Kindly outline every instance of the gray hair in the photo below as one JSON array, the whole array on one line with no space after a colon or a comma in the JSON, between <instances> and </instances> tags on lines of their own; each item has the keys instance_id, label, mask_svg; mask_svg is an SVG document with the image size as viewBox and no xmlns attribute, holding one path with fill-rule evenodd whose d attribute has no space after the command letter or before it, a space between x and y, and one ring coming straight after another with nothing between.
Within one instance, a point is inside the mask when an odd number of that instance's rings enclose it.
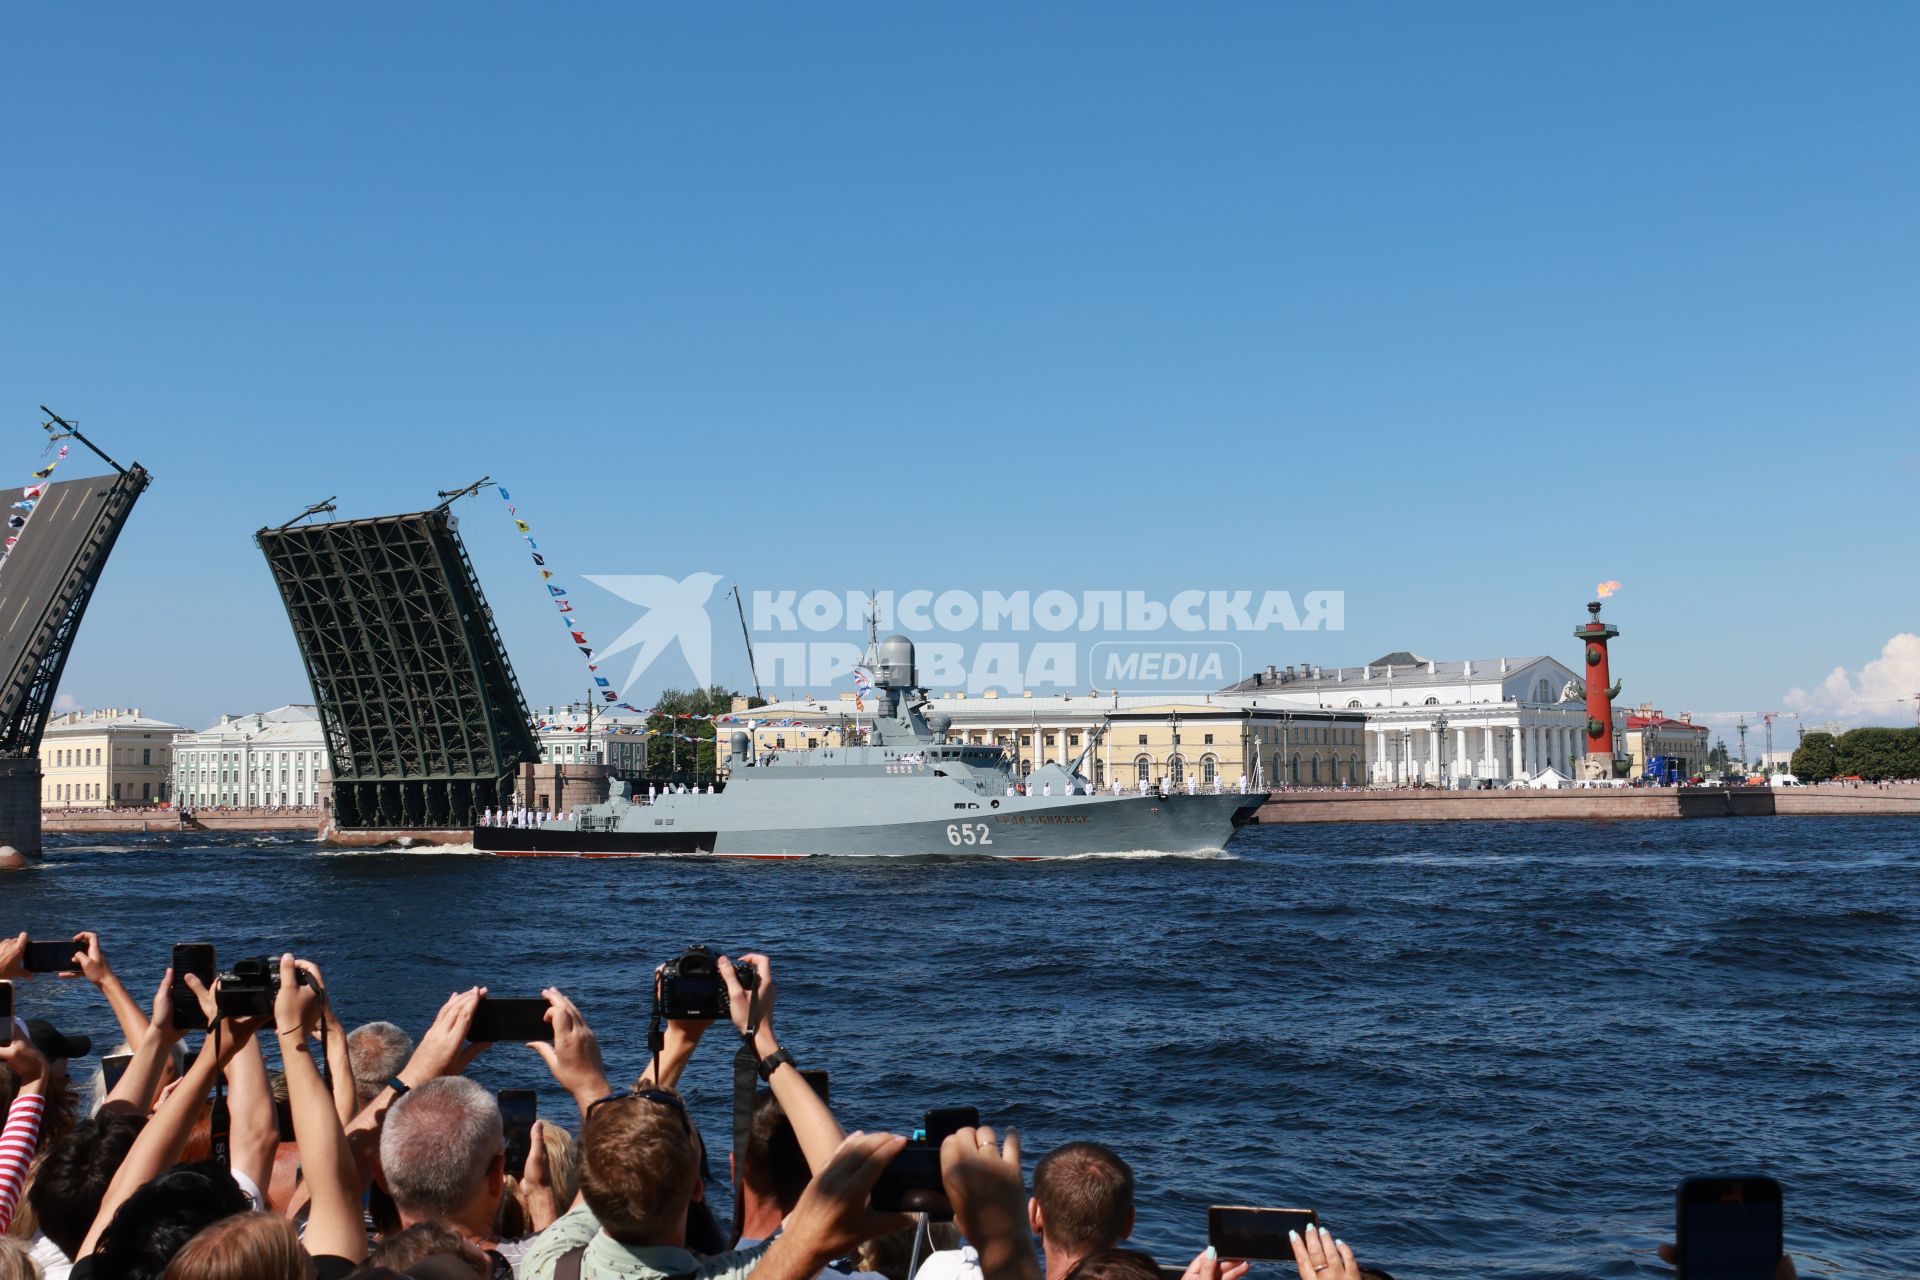
<instances>
[{"instance_id":1,"label":"gray hair","mask_svg":"<svg viewBox=\"0 0 1920 1280\"><path fill-rule=\"evenodd\" d=\"M503 1153L503 1124L494 1094L466 1077L442 1077L424 1083L397 1100L386 1114L380 1141L380 1159L390 1193L397 1206L419 1218L447 1218L454 1215L483 1189L490 1165Z\"/></svg>"},{"instance_id":2,"label":"gray hair","mask_svg":"<svg viewBox=\"0 0 1920 1280\"><path fill-rule=\"evenodd\" d=\"M356 1028L346 1036L347 1051L356 1083L364 1087L369 1086L376 1092L401 1071L413 1052L415 1042L403 1029L389 1022L375 1021Z\"/></svg>"}]
</instances>

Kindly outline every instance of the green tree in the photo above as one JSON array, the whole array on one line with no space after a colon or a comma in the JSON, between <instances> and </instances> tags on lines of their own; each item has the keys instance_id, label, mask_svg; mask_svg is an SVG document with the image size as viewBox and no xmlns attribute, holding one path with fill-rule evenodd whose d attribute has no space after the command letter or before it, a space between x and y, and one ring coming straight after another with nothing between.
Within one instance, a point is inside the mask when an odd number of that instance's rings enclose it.
<instances>
[{"instance_id":1,"label":"green tree","mask_svg":"<svg viewBox=\"0 0 1920 1280\"><path fill-rule=\"evenodd\" d=\"M1836 738L1830 733L1817 731L1805 734L1791 757L1791 768L1794 775L1804 782L1816 782L1828 780L1837 774Z\"/></svg>"},{"instance_id":2,"label":"green tree","mask_svg":"<svg viewBox=\"0 0 1920 1280\"><path fill-rule=\"evenodd\" d=\"M1724 775L1730 771L1731 760L1729 751L1723 739L1717 739L1709 752L1707 759L1708 771Z\"/></svg>"},{"instance_id":3,"label":"green tree","mask_svg":"<svg viewBox=\"0 0 1920 1280\"><path fill-rule=\"evenodd\" d=\"M648 739L648 776L686 782L710 781L716 775L716 725L711 717L731 713L737 693L717 683L701 690L666 689L660 692L646 726L653 736Z\"/></svg>"},{"instance_id":4,"label":"green tree","mask_svg":"<svg viewBox=\"0 0 1920 1280\"><path fill-rule=\"evenodd\" d=\"M1836 772L1843 776L1856 775L1868 781L1920 778L1920 728L1863 727L1851 730L1841 735L1836 744Z\"/></svg>"}]
</instances>

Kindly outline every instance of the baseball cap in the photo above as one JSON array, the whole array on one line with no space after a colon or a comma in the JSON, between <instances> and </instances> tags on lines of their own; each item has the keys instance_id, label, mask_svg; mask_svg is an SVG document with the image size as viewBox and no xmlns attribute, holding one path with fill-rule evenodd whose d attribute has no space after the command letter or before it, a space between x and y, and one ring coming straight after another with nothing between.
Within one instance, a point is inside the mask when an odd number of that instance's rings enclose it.
<instances>
[{"instance_id":1,"label":"baseball cap","mask_svg":"<svg viewBox=\"0 0 1920 1280\"><path fill-rule=\"evenodd\" d=\"M91 1038L85 1035L69 1035L61 1032L45 1019L31 1019L26 1023L30 1039L43 1058L49 1061L86 1057L92 1050Z\"/></svg>"}]
</instances>

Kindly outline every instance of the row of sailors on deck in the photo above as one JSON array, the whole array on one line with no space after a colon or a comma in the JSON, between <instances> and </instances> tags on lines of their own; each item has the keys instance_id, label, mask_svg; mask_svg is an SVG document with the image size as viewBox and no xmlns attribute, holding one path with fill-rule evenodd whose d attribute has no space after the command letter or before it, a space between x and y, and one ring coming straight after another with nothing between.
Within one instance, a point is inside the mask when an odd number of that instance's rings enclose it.
<instances>
[{"instance_id":1,"label":"row of sailors on deck","mask_svg":"<svg viewBox=\"0 0 1920 1280\"><path fill-rule=\"evenodd\" d=\"M1096 794L1097 788L1092 782L1076 779L1065 783L1064 795ZM1191 795L1200 794L1202 789L1196 774L1188 773L1185 780L1185 792ZM1011 795L1032 793L1027 785L1010 783L1005 794ZM1224 794L1224 784L1217 775L1210 784L1211 794ZM1111 794L1117 798L1123 793L1123 785L1116 777L1110 782ZM1154 789L1145 778L1136 783L1138 793L1144 796ZM1236 789L1239 794L1247 794L1248 782L1244 774L1238 778ZM1051 781L1042 782L1039 794L1050 797L1053 793Z\"/></svg>"}]
</instances>

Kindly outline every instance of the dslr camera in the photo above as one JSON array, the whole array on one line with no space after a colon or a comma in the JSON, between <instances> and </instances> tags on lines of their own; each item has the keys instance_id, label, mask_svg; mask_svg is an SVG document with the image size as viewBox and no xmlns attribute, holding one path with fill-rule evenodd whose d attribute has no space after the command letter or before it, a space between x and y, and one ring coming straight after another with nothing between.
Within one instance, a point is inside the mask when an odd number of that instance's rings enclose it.
<instances>
[{"instance_id":1,"label":"dslr camera","mask_svg":"<svg viewBox=\"0 0 1920 1280\"><path fill-rule=\"evenodd\" d=\"M220 987L215 993L218 1012L224 1018L272 1017L275 999L280 987L279 960L262 956L244 958L234 961L232 968L219 976ZM311 976L303 969L296 969L298 985L311 987Z\"/></svg>"},{"instance_id":2,"label":"dslr camera","mask_svg":"<svg viewBox=\"0 0 1920 1280\"><path fill-rule=\"evenodd\" d=\"M728 1017L729 1001L714 953L705 945L695 944L664 965L659 975L658 1002L661 1016L669 1020L720 1020ZM742 988L751 991L758 988L758 972L749 962L734 962L735 974Z\"/></svg>"}]
</instances>

